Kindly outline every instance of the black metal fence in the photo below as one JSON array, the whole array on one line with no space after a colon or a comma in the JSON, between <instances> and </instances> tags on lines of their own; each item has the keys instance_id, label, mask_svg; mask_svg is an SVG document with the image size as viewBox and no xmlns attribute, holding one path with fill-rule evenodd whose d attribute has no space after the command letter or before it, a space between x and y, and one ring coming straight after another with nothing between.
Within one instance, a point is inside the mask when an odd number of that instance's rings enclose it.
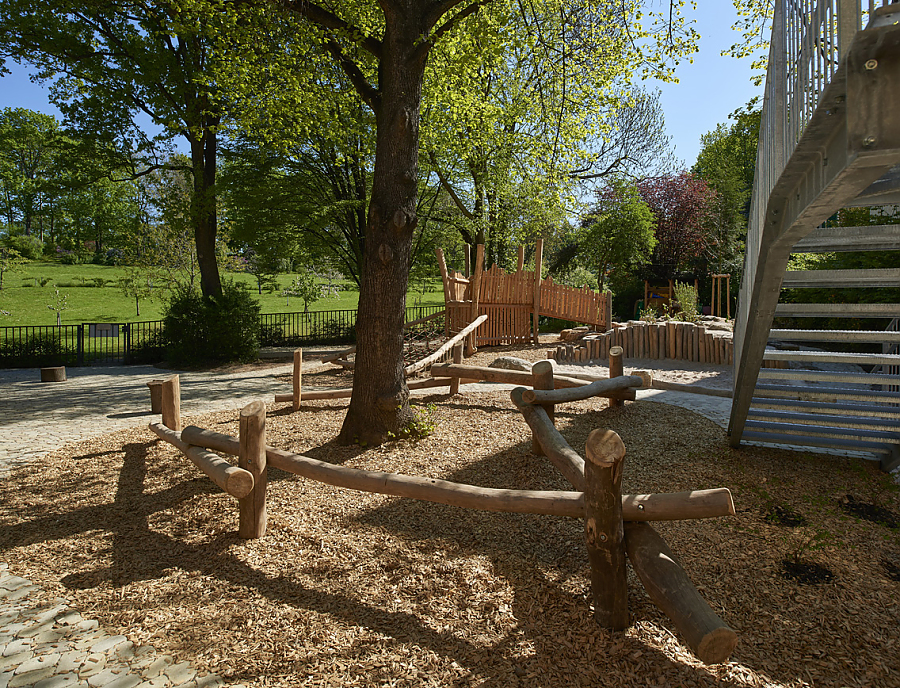
<instances>
[{"instance_id":1,"label":"black metal fence","mask_svg":"<svg viewBox=\"0 0 900 688\"><path fill-rule=\"evenodd\" d=\"M37 367L63 365L74 366L148 364L164 360L166 347L161 320L130 323L85 323L77 325L49 326L22 326L0 327L0 368ZM266 347L334 343L352 343L355 338L356 310L335 310L304 313L261 314L260 345ZM443 311L443 306L408 307L406 320L411 321Z\"/></svg>"}]
</instances>

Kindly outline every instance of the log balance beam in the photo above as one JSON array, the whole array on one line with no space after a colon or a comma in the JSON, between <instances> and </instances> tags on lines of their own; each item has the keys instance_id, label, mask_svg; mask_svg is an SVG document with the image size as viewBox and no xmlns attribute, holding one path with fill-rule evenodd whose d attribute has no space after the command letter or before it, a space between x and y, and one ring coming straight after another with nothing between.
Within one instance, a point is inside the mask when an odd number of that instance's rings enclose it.
<instances>
[{"instance_id":1,"label":"log balance beam","mask_svg":"<svg viewBox=\"0 0 900 688\"><path fill-rule=\"evenodd\" d=\"M625 516L629 506L627 497L620 494L625 447L618 435L610 430L594 430L588 438L585 448L587 460L582 460L553 425L553 403L578 400L620 389L652 385L648 375L624 376L620 368L614 371L611 359L610 373L618 372L615 377L578 387L554 389L553 365L549 361L536 363L532 370L541 380L541 390L516 387L510 396L532 430L533 441L574 487L583 491L583 502L586 544L591 568L591 582L595 619L601 625L612 630L624 630L630 623L625 560L627 556L651 598L676 626L696 656L706 664L726 662L736 646L738 636L713 611L701 596L662 538L646 521ZM729 491L725 488L719 497L727 496L729 504L726 515L734 515L734 508ZM620 350L610 355L621 359Z\"/></svg>"},{"instance_id":2,"label":"log balance beam","mask_svg":"<svg viewBox=\"0 0 900 688\"><path fill-rule=\"evenodd\" d=\"M357 469L332 464L267 446L265 450L268 465L325 484L356 490L418 499L456 506L491 511L542 514L578 518L584 515L583 496L582 492L510 490L480 487L436 479ZM730 491L720 488L711 490L658 494L621 495L623 519L637 521L676 520L717 517L735 513ZM230 436L190 425L179 434L158 424L151 424L151 428L157 435L180 449L185 446L201 447L232 455L240 451L239 440Z\"/></svg>"}]
</instances>

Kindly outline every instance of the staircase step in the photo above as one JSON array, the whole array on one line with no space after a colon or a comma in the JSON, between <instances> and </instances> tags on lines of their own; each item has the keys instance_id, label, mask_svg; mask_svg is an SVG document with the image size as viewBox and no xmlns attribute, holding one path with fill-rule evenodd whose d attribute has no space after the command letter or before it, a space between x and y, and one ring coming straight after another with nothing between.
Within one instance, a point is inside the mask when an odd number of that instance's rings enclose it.
<instances>
[{"instance_id":1,"label":"staircase step","mask_svg":"<svg viewBox=\"0 0 900 688\"><path fill-rule=\"evenodd\" d=\"M754 393L756 397L771 398L785 398L806 401L822 401L828 403L837 403L838 398L845 401L879 401L887 403L900 403L900 392L868 390L861 389L855 390L844 388L836 388L809 386L785 385L757 384Z\"/></svg>"},{"instance_id":2,"label":"staircase step","mask_svg":"<svg viewBox=\"0 0 900 688\"><path fill-rule=\"evenodd\" d=\"M765 443L834 448L850 451L866 452L878 455L878 459L883 455L889 455L893 454L892 447L888 444L873 441L849 440L840 438L822 437L754 431L745 431L742 436L742 441L752 441Z\"/></svg>"},{"instance_id":3,"label":"staircase step","mask_svg":"<svg viewBox=\"0 0 900 688\"><path fill-rule=\"evenodd\" d=\"M871 418L884 418L891 419L895 422L900 422L900 405L880 404L858 404L838 402L825 402L802 400L786 398L774 398L754 397L752 401L751 412L755 409L776 409L784 411L790 409L802 412L808 411L815 412L823 411L832 414L837 414L853 416L867 416Z\"/></svg>"},{"instance_id":4,"label":"staircase step","mask_svg":"<svg viewBox=\"0 0 900 688\"><path fill-rule=\"evenodd\" d=\"M861 373L828 371L770 369L760 369L758 378L765 379L798 380L803 381L839 382L850 384L871 385L900 385L900 376L885 374Z\"/></svg>"},{"instance_id":5,"label":"staircase step","mask_svg":"<svg viewBox=\"0 0 900 688\"><path fill-rule=\"evenodd\" d=\"M878 330L872 331L850 330L808 330L786 329L772 329L769 334L770 340L817 342L843 342L866 343L900 343L900 331L882 331Z\"/></svg>"},{"instance_id":6,"label":"staircase step","mask_svg":"<svg viewBox=\"0 0 900 688\"><path fill-rule=\"evenodd\" d=\"M779 410L755 408L751 407L748 414L748 418L778 422L792 422L802 424L827 424L835 427L864 429L869 430L881 430L894 433L899 427L895 419L889 418L883 418L863 417L847 415L837 415L821 413L809 413Z\"/></svg>"},{"instance_id":7,"label":"staircase step","mask_svg":"<svg viewBox=\"0 0 900 688\"><path fill-rule=\"evenodd\" d=\"M900 365L900 355L896 354L862 353L843 353L812 351L793 351L767 350L764 354L764 360L811 362L842 363L862 365Z\"/></svg>"},{"instance_id":8,"label":"staircase step","mask_svg":"<svg viewBox=\"0 0 900 688\"><path fill-rule=\"evenodd\" d=\"M836 437L848 439L856 439L882 442L886 444L897 444L900 440L900 432L893 432L880 430L862 429L798 423L776 422L760 420L748 420L745 427L749 428L753 431L768 432L774 432L804 436L827 437Z\"/></svg>"},{"instance_id":9,"label":"staircase step","mask_svg":"<svg viewBox=\"0 0 900 688\"><path fill-rule=\"evenodd\" d=\"M900 317L900 304L824 304L780 303L776 305L775 317L823 317L846 318L893 318Z\"/></svg>"},{"instance_id":10,"label":"staircase step","mask_svg":"<svg viewBox=\"0 0 900 688\"><path fill-rule=\"evenodd\" d=\"M849 288L894 287L900 286L900 268L888 269L830 270L819 270L785 271L782 283L782 288L820 288L824 287Z\"/></svg>"},{"instance_id":11,"label":"staircase step","mask_svg":"<svg viewBox=\"0 0 900 688\"><path fill-rule=\"evenodd\" d=\"M897 225L877 225L873 226L847 227L819 227L793 247L792 252L797 253L816 253L854 251L877 251L900 250L900 232Z\"/></svg>"}]
</instances>

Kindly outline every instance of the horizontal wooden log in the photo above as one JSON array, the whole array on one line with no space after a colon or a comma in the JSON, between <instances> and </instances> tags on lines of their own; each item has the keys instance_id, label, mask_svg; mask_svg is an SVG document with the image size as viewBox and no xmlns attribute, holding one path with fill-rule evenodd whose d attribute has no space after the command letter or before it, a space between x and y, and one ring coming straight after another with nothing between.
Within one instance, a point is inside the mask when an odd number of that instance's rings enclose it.
<instances>
[{"instance_id":1,"label":"horizontal wooden log","mask_svg":"<svg viewBox=\"0 0 900 688\"><path fill-rule=\"evenodd\" d=\"M510 490L480 487L436 479L357 469L332 464L301 455L267 447L268 465L307 478L330 485L363 491L412 498L466 508L502 512L543 514L579 518L583 516L583 494L579 492ZM186 429L188 440L227 453L239 452L239 441L228 436L191 426Z\"/></svg>"},{"instance_id":2,"label":"horizontal wooden log","mask_svg":"<svg viewBox=\"0 0 900 688\"><path fill-rule=\"evenodd\" d=\"M406 367L403 371L407 377L415 373L426 369L435 362L439 360L459 342L477 329L480 325L486 321L488 316L485 314L479 316L472 322L455 335L448 340L432 354Z\"/></svg>"},{"instance_id":3,"label":"horizontal wooden log","mask_svg":"<svg viewBox=\"0 0 900 688\"><path fill-rule=\"evenodd\" d=\"M433 365L431 369L431 374L436 377L442 376L465 378L482 381L528 386L533 386L534 379L531 372L509 370L479 366L471 366L445 363ZM567 376L560 376L554 375L554 384L558 387L579 387L590 384L586 381Z\"/></svg>"},{"instance_id":4,"label":"horizontal wooden log","mask_svg":"<svg viewBox=\"0 0 900 688\"><path fill-rule=\"evenodd\" d=\"M725 488L657 494L622 495L622 518L627 521L672 521L682 519L709 518L734 514L734 504L731 500L731 493ZM396 492L368 489L368 480L382 480L384 476L401 479L411 478L397 473L383 473L339 466L266 446L266 457L270 466L330 485L368 492L406 496ZM170 433L180 441L234 455L240 451L240 443L234 437L190 425L181 433ZM582 492L547 492L535 491L534 494L561 495L552 511L538 511L524 510L519 513L547 513L557 516L584 518L584 503ZM461 485L441 480L417 477L412 479L426 484ZM414 497L428 501L438 501L443 504L450 503L442 500ZM506 493L519 493L525 490L497 490ZM490 493L492 488L475 488ZM162 438L171 442L168 436ZM500 509L486 509L491 512ZM573 501L572 494L578 497Z\"/></svg>"},{"instance_id":5,"label":"horizontal wooden log","mask_svg":"<svg viewBox=\"0 0 900 688\"><path fill-rule=\"evenodd\" d=\"M254 477L249 471L231 464L224 459L202 447L190 444L184 440L179 432L170 429L159 423L151 423L149 427L157 436L175 446L209 477L217 486L230 495L239 499L244 498L252 492L254 487ZM239 442L235 440L236 445L234 455L239 455Z\"/></svg>"},{"instance_id":6,"label":"horizontal wooden log","mask_svg":"<svg viewBox=\"0 0 900 688\"><path fill-rule=\"evenodd\" d=\"M333 352L324 356L320 359L322 363L327 363L335 361L356 352L356 344L350 347L337 352Z\"/></svg>"},{"instance_id":7,"label":"horizontal wooden log","mask_svg":"<svg viewBox=\"0 0 900 688\"><path fill-rule=\"evenodd\" d=\"M302 397L303 401L328 399L350 398L352 394L352 388L338 388L340 389L322 390L302 390ZM448 377L443 378L427 378L419 380L412 380L407 382L408 389L412 390L426 388L448 386L451 384L452 379ZM276 403L287 402L293 400L293 394L276 394L275 399Z\"/></svg>"},{"instance_id":8,"label":"horizontal wooden log","mask_svg":"<svg viewBox=\"0 0 900 688\"><path fill-rule=\"evenodd\" d=\"M738 636L715 613L701 596L661 536L646 522L625 523L625 544L627 553L634 569L654 603L672 620L696 656L705 664L715 664L727 661L736 646Z\"/></svg>"},{"instance_id":9,"label":"horizontal wooden log","mask_svg":"<svg viewBox=\"0 0 900 688\"><path fill-rule=\"evenodd\" d=\"M404 325L404 329L433 320L446 316L446 309L438 312L416 319L412 321L407 321Z\"/></svg>"},{"instance_id":10,"label":"horizontal wooden log","mask_svg":"<svg viewBox=\"0 0 900 688\"><path fill-rule=\"evenodd\" d=\"M525 390L522 395L523 401L528 404L541 403L561 403L586 399L599 396L608 396L609 394L643 386L644 380L638 376L623 376L604 380L599 380L580 387L561 389L539 389Z\"/></svg>"},{"instance_id":11,"label":"horizontal wooden log","mask_svg":"<svg viewBox=\"0 0 900 688\"><path fill-rule=\"evenodd\" d=\"M534 438L540 445L544 454L572 485L579 490L583 490L585 485L584 472L584 460L568 443L555 427L545 409L537 405L528 404L523 401L524 387L517 387L510 392L513 402L522 413L525 420L531 429Z\"/></svg>"},{"instance_id":12,"label":"horizontal wooden log","mask_svg":"<svg viewBox=\"0 0 900 688\"><path fill-rule=\"evenodd\" d=\"M660 493L636 495L623 495L623 509L629 514L642 514L643 518L632 518L627 520L659 521L710 518L734 515L735 509L731 493L728 488L716 488L712 489L688 491L676 493Z\"/></svg>"},{"instance_id":13,"label":"horizontal wooden log","mask_svg":"<svg viewBox=\"0 0 900 688\"><path fill-rule=\"evenodd\" d=\"M720 489L657 494L622 495L622 518L627 521L671 521L680 519L709 518L734 514L734 504L731 500L731 494L725 487ZM411 477L393 473L378 473L340 466L266 446L266 456L270 466L330 485L380 494L400 494L367 488L366 476L376 476L379 481L384 476L401 479ZM240 443L234 437L190 425L179 435L179 440L236 456L240 449ZM549 492L553 495L565 495L559 498L554 511L524 511L520 513L550 513L557 516L584 517L584 503L582 492ZM412 478L430 484L436 482L430 478ZM415 497L427 501L439 501L443 504L450 503L441 500ZM499 492L523 492L520 490L499 490ZM461 484L436 481L442 484L453 485ZM357 474L361 474L361 479L353 480ZM491 492L490 488L475 488ZM578 496L572 503L572 493Z\"/></svg>"}]
</instances>

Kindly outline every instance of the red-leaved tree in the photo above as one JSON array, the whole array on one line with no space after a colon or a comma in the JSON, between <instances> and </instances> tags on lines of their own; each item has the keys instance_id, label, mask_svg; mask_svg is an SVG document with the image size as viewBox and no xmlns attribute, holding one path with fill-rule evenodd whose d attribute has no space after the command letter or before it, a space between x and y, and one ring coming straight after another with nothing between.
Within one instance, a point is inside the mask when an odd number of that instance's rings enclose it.
<instances>
[{"instance_id":1,"label":"red-leaved tree","mask_svg":"<svg viewBox=\"0 0 900 688\"><path fill-rule=\"evenodd\" d=\"M655 232L657 243L652 256L652 267L655 277L672 280L678 272L688 271L698 260L709 257L711 251L715 249L715 232L716 220L714 211L717 192L702 179L688 172L643 179L637 183L639 194L651 209L656 220Z\"/></svg>"}]
</instances>

